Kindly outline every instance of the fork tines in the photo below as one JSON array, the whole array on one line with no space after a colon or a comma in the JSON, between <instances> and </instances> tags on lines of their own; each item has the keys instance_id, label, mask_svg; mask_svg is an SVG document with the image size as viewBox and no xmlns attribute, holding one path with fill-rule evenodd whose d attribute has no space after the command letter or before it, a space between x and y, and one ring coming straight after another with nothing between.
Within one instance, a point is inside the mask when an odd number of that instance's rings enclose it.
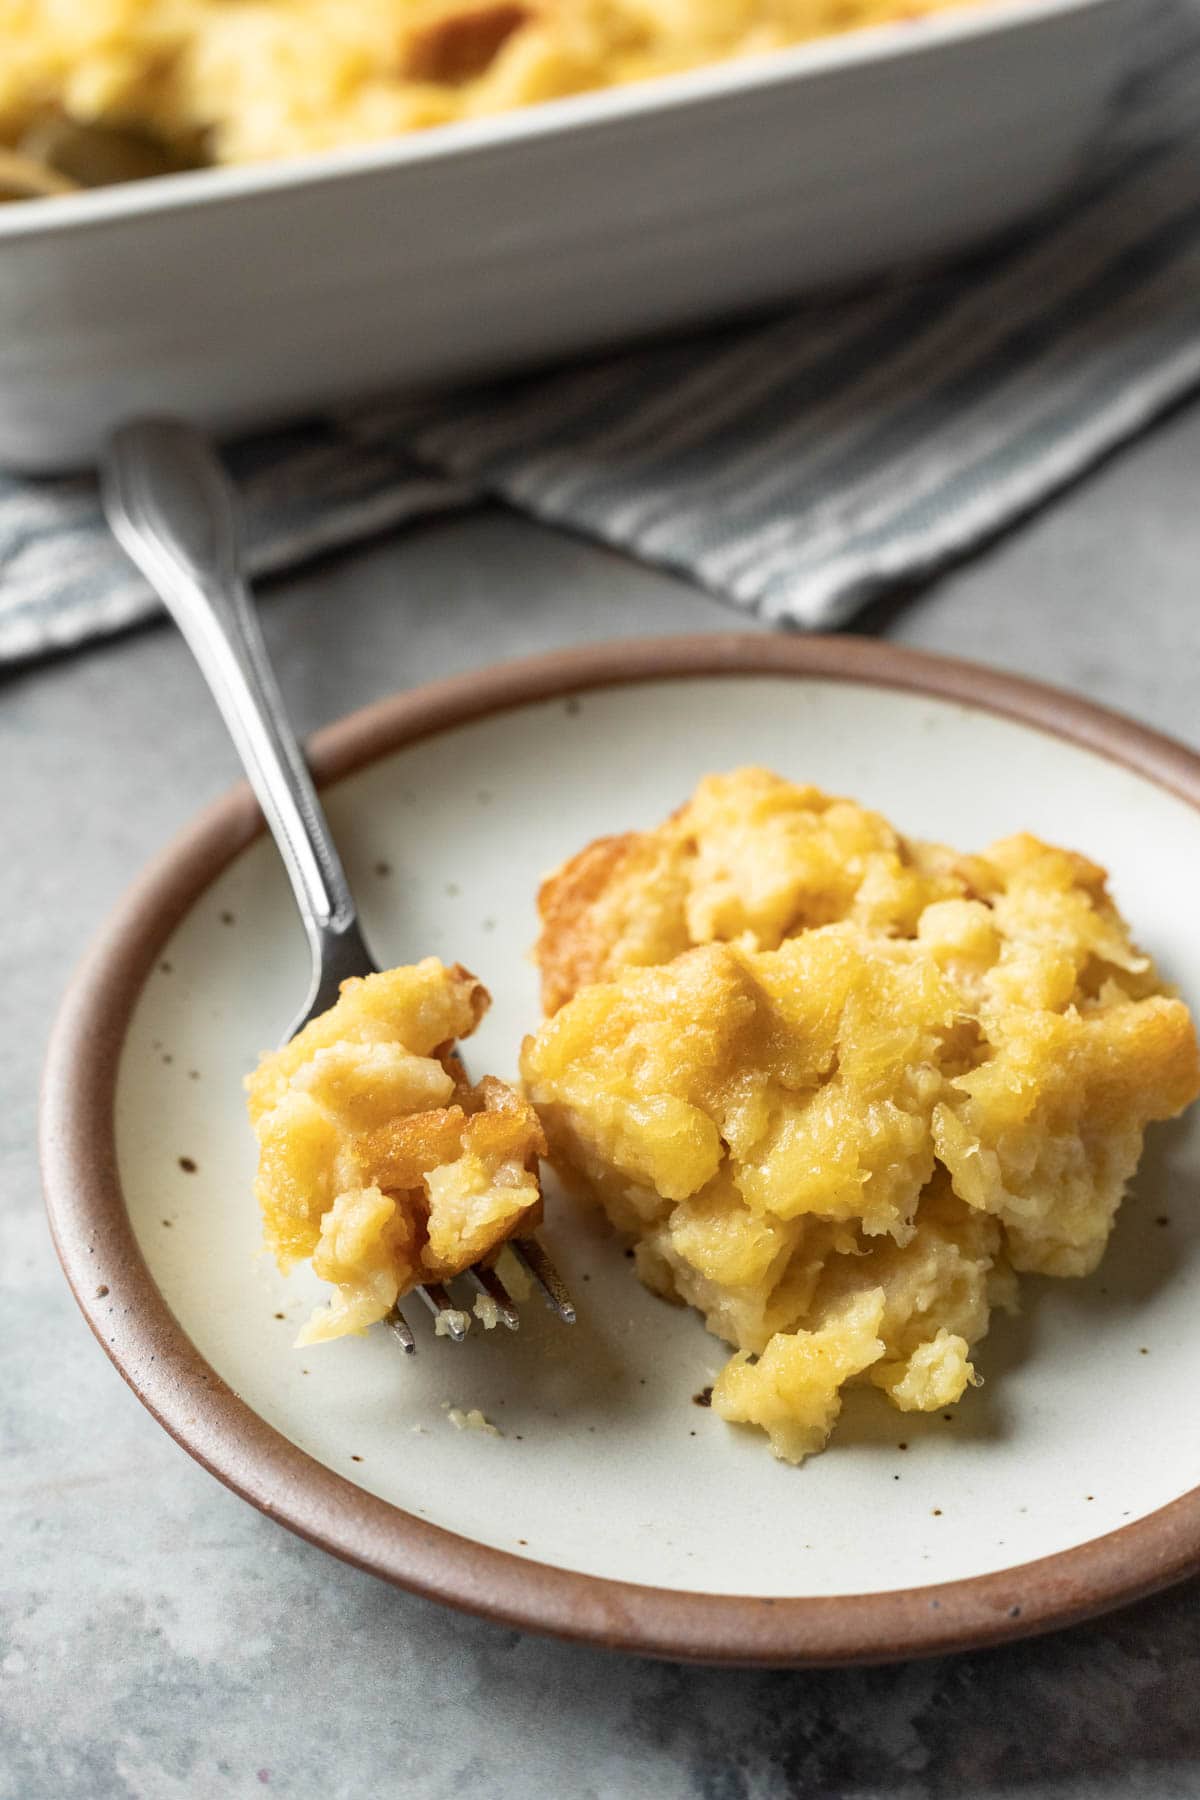
<instances>
[{"instance_id":1,"label":"fork tines","mask_svg":"<svg viewBox=\"0 0 1200 1800\"><path fill-rule=\"evenodd\" d=\"M455 1342L464 1342L470 1323L470 1315L455 1305L445 1286L440 1283L432 1283L419 1287L416 1291L435 1318L437 1334L449 1336Z\"/></svg>"},{"instance_id":2,"label":"fork tines","mask_svg":"<svg viewBox=\"0 0 1200 1800\"><path fill-rule=\"evenodd\" d=\"M467 1277L477 1293L491 1300L496 1308L498 1321L511 1331L519 1329L519 1314L515 1302L493 1269L475 1266L467 1270Z\"/></svg>"},{"instance_id":3,"label":"fork tines","mask_svg":"<svg viewBox=\"0 0 1200 1800\"><path fill-rule=\"evenodd\" d=\"M541 1293L546 1304L564 1323L573 1324L576 1318L575 1308L564 1282L548 1254L534 1237L513 1240L511 1247L520 1265L530 1277Z\"/></svg>"},{"instance_id":4,"label":"fork tines","mask_svg":"<svg viewBox=\"0 0 1200 1800\"><path fill-rule=\"evenodd\" d=\"M576 1318L575 1308L564 1282L548 1254L535 1238L512 1239L508 1246L517 1262L541 1294L546 1305L563 1323L572 1324ZM436 1319L438 1335L450 1337L453 1342L464 1342L470 1322L470 1315L455 1303L446 1286L440 1283L430 1283L413 1290ZM490 1299L496 1307L498 1321L513 1332L520 1326L517 1303L493 1268L475 1264L464 1273L477 1293ZM417 1346L414 1334L396 1304L385 1320L395 1334L406 1354L414 1354Z\"/></svg>"},{"instance_id":5,"label":"fork tines","mask_svg":"<svg viewBox=\"0 0 1200 1800\"><path fill-rule=\"evenodd\" d=\"M405 1353L411 1355L416 1353L416 1343L413 1333L396 1304L387 1316L385 1321L396 1335Z\"/></svg>"}]
</instances>

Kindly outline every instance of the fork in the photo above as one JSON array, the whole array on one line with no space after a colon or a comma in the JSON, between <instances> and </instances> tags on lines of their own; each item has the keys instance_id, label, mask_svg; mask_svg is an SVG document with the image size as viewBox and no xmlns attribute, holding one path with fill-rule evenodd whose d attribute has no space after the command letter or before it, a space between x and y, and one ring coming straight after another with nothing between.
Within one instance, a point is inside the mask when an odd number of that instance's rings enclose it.
<instances>
[{"instance_id":1,"label":"fork","mask_svg":"<svg viewBox=\"0 0 1200 1800\"><path fill-rule=\"evenodd\" d=\"M306 1002L287 1035L289 1039L336 1001L341 982L378 971L365 941L344 870L269 663L241 562L236 510L231 485L207 439L191 426L173 419L144 419L125 424L110 437L101 460L101 502L114 537L160 597L183 634L220 709L289 876L309 944L313 970ZM567 1324L576 1318L570 1296L543 1246L530 1237L514 1239L508 1245L551 1309ZM414 1289L452 1340L462 1342L470 1320L441 1283ZM515 1301L494 1269L479 1264L465 1272L474 1288L495 1302L499 1318L511 1331L520 1323ZM397 1303L386 1319L407 1353L415 1352L416 1340Z\"/></svg>"}]
</instances>

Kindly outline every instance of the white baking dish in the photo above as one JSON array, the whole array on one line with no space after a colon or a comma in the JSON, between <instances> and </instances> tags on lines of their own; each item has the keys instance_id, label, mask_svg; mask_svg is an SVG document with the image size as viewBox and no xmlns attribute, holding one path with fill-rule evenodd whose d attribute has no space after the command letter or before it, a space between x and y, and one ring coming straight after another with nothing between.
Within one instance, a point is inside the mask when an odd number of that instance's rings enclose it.
<instances>
[{"instance_id":1,"label":"white baking dish","mask_svg":"<svg viewBox=\"0 0 1200 1800\"><path fill-rule=\"evenodd\" d=\"M141 409L176 410L219 429L284 417L361 394L445 384L752 307L980 240L1042 203L1069 179L1105 110L1137 0L1018 0L855 33L771 55L300 161L195 173L0 210L0 463L40 471L86 462L112 422Z\"/></svg>"}]
</instances>

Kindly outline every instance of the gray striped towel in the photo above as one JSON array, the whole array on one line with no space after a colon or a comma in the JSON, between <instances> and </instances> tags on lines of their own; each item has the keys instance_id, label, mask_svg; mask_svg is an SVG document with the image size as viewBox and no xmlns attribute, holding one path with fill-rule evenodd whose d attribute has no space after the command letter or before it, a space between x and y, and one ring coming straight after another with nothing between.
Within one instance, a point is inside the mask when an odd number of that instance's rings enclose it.
<instances>
[{"instance_id":1,"label":"gray striped towel","mask_svg":"<svg viewBox=\"0 0 1200 1800\"><path fill-rule=\"evenodd\" d=\"M987 258L929 278L628 354L430 402L381 405L228 447L243 496L251 570L263 575L422 514L491 496L680 572L748 611L810 628L836 624L890 585L926 575L1042 501L1200 382L1200 0L1158 0L1141 25L1138 57L1085 179L1055 214ZM0 479L0 661L29 657L125 627L154 612L155 602L106 537L89 479Z\"/></svg>"}]
</instances>

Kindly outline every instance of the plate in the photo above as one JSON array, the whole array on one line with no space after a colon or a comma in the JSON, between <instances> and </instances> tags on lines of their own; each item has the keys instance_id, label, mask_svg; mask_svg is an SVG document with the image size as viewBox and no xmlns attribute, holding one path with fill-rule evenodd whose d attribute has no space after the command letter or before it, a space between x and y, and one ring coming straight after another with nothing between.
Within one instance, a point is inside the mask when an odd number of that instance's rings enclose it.
<instances>
[{"instance_id":1,"label":"plate","mask_svg":"<svg viewBox=\"0 0 1200 1800\"><path fill-rule=\"evenodd\" d=\"M902 1416L869 1391L853 1395L828 1451L797 1470L774 1462L760 1433L731 1428L694 1401L724 1360L697 1317L645 1293L607 1231L550 1189L546 1238L579 1303L573 1331L528 1303L519 1335L449 1345L423 1333L419 1356L405 1360L386 1331L298 1351L292 1339L322 1289L307 1273L284 1281L262 1254L251 1190L255 1148L243 1112L241 1076L284 1031L306 982L306 948L278 860L243 789L212 807L141 877L74 980L54 1031L44 1083L43 1156L48 1206L60 1257L80 1305L110 1357L166 1429L221 1480L295 1532L400 1585L511 1624L678 1659L791 1664L880 1659L982 1644L1081 1618L1200 1569L1200 1332L1200 1128L1190 1122L1157 1129L1101 1271L1083 1283L1026 1280L1021 1317L995 1324L977 1359L986 1382L950 1415ZM331 727L312 746L333 825L377 955L393 963L432 953L464 961L487 981L495 1004L469 1051L472 1066L512 1075L520 1037L539 1017L532 944L537 878L593 835L658 822L709 771L755 761L876 805L906 831L974 848L1020 827L1083 848L1111 868L1117 901L1184 996L1200 1002L1200 757L1085 702L1009 677L865 641L716 635L566 651L403 695ZM478 1407L500 1435L455 1430L448 1410Z\"/></svg>"}]
</instances>

